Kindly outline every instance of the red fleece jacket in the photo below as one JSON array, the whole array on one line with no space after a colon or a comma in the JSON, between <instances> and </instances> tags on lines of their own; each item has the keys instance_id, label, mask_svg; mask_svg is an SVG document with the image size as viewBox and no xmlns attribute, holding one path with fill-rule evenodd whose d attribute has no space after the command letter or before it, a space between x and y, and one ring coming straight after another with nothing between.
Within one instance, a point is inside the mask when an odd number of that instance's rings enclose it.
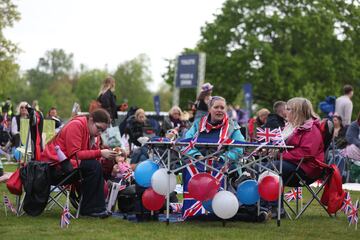
<instances>
[{"instance_id":1,"label":"red fleece jacket","mask_svg":"<svg viewBox=\"0 0 360 240\"><path fill-rule=\"evenodd\" d=\"M319 120L315 119L306 121L303 125L295 129L292 135L287 139L286 144L290 146L294 146L294 148L289 150L283 154L283 159L290 162L297 164L303 157L307 156L311 156L315 158L314 161L306 161L302 163L301 168L309 178L316 179L321 173L322 169L316 161L320 162L324 162L324 148L322 136L320 130L320 124Z\"/></svg>"},{"instance_id":2,"label":"red fleece jacket","mask_svg":"<svg viewBox=\"0 0 360 240\"><path fill-rule=\"evenodd\" d=\"M52 162L58 162L58 158L55 150L55 146L58 145L67 157L71 157L71 161L74 167L76 167L75 154L77 154L79 160L95 159L101 157L101 151L99 148L99 138L96 138L95 144L90 148L90 135L87 123L89 122L85 116L80 116L73 119L63 127L55 138L48 143L45 148L41 156L41 161Z\"/></svg>"}]
</instances>

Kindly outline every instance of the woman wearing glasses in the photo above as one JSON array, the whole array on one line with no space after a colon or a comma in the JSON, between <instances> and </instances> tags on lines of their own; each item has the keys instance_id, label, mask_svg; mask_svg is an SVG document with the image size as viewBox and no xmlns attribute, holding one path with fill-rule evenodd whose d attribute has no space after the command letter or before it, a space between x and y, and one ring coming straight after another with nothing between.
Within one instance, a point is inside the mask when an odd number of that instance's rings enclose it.
<instances>
[{"instance_id":1,"label":"woman wearing glasses","mask_svg":"<svg viewBox=\"0 0 360 240\"><path fill-rule=\"evenodd\" d=\"M21 119L25 119L28 118L28 114L29 116L27 109L28 103L24 101L22 103L21 101L17 108L17 114L12 118L11 125L11 133L13 138L12 141L14 147L18 147L21 146L20 131L20 123Z\"/></svg>"},{"instance_id":2,"label":"woman wearing glasses","mask_svg":"<svg viewBox=\"0 0 360 240\"><path fill-rule=\"evenodd\" d=\"M112 161L116 158L116 152L108 149L100 149L99 146L101 133L106 130L110 123L110 117L108 112L103 109L98 109L87 115L77 116L70 120L50 142L46 146L41 157L41 161L53 163L54 167L51 168L52 182L55 183L59 182L67 175L61 167L60 160L57 154L56 147L59 146L64 155L70 160L73 167L77 168L76 156L79 161L83 179L81 183L83 195L83 199L80 213L87 216L104 218L110 215L105 209L104 188L104 182L101 164L97 159L102 157Z\"/></svg>"}]
</instances>

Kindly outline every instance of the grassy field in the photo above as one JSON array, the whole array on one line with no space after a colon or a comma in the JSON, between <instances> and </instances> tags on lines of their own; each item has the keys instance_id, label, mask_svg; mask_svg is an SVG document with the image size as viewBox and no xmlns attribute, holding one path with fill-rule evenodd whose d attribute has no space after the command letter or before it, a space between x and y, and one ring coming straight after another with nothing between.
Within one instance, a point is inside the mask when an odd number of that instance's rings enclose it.
<instances>
[{"instance_id":1,"label":"grassy field","mask_svg":"<svg viewBox=\"0 0 360 240\"><path fill-rule=\"evenodd\" d=\"M59 224L61 210L57 208L44 212L40 217L33 217L25 216L17 217L8 212L7 217L0 203L0 239L4 240L13 239L112 239L139 239L143 240L158 239L259 239L344 239L360 239L360 229L355 231L354 226L348 227L348 223L344 214L339 212L337 217L330 219L318 204L313 203L310 208L299 220L293 221L286 219L282 220L280 228L276 226L276 220L271 220L264 223L228 222L224 228L221 222L212 222L196 221L177 223L172 223L168 226L164 223L156 222L134 223L116 218L111 217L103 220L99 219L86 218L72 219L71 223L68 229L60 229ZM360 197L360 192L350 192L354 200ZM0 187L0 193L8 191L3 183ZM12 167L5 166L6 171L12 170ZM12 196L11 201L15 202Z\"/></svg>"}]
</instances>

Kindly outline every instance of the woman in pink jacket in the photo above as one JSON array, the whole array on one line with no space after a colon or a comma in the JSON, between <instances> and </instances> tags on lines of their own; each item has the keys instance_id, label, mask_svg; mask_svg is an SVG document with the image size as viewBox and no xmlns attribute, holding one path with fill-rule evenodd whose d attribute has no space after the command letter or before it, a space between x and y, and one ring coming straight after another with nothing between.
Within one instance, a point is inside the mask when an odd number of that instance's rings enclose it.
<instances>
[{"instance_id":1,"label":"woman in pink jacket","mask_svg":"<svg viewBox=\"0 0 360 240\"><path fill-rule=\"evenodd\" d=\"M60 131L46 146L41 156L41 161L52 163L51 172L52 183L55 184L63 179L68 174L62 166L65 161L60 163L61 159L60 160L55 149L58 145L66 158L70 160L73 167L78 168L76 158L78 159L82 174L81 190L83 195L83 199L80 211L81 215L104 218L110 215L105 209L104 188L104 182L101 164L98 160L101 157L111 160L115 159L116 152L111 150L99 148L100 134L108 128L111 120L108 112L103 109L98 109L88 115L78 116L70 120Z\"/></svg>"},{"instance_id":2,"label":"woman in pink jacket","mask_svg":"<svg viewBox=\"0 0 360 240\"><path fill-rule=\"evenodd\" d=\"M288 124L286 126L283 132L283 136L288 146L293 146L294 148L288 150L283 153L283 172L282 170L283 182L285 183L289 180L287 186L294 186L298 184L298 179L289 179L297 167L298 164L304 156L307 160L302 163L300 167L300 176L307 181L314 181L320 176L322 169L317 162L324 162L324 148L322 136L320 130L320 121L318 116L314 112L311 102L307 99L299 97L296 97L289 100L286 107ZM278 168L281 163L278 161L274 161L275 166Z\"/></svg>"}]
</instances>

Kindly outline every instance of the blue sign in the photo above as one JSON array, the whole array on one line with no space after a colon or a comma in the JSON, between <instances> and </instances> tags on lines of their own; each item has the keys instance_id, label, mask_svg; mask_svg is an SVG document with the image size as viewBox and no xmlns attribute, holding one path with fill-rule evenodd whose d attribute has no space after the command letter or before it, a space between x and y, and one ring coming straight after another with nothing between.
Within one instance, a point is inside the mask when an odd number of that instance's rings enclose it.
<instances>
[{"instance_id":1,"label":"blue sign","mask_svg":"<svg viewBox=\"0 0 360 240\"><path fill-rule=\"evenodd\" d=\"M154 101L154 108L157 115L160 115L160 97L161 96L157 95L156 96L155 95L153 99Z\"/></svg>"},{"instance_id":2,"label":"blue sign","mask_svg":"<svg viewBox=\"0 0 360 240\"><path fill-rule=\"evenodd\" d=\"M182 55L178 57L177 67L176 80L176 87L179 88L197 88L198 76L199 54L189 54L187 55Z\"/></svg>"},{"instance_id":3,"label":"blue sign","mask_svg":"<svg viewBox=\"0 0 360 240\"><path fill-rule=\"evenodd\" d=\"M253 97L252 94L252 84L250 83L247 83L243 84L244 99L245 99L246 108L248 112L251 116L251 109Z\"/></svg>"}]
</instances>

